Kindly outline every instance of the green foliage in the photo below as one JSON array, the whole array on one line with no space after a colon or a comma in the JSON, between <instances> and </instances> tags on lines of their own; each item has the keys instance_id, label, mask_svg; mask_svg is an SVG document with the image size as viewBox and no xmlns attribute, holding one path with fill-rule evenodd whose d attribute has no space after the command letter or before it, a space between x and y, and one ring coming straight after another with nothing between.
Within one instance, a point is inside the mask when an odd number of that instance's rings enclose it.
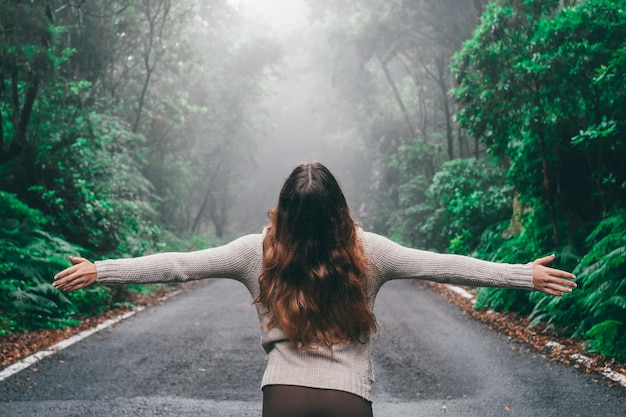
<instances>
[{"instance_id":1,"label":"green foliage","mask_svg":"<svg viewBox=\"0 0 626 417\"><path fill-rule=\"evenodd\" d=\"M626 338L625 325L624 321L612 320L606 320L593 326L586 334L588 340L592 349L605 355L616 359L622 361L626 358L625 352L626 350ZM621 302L621 308L625 308L623 299Z\"/></svg>"},{"instance_id":2,"label":"green foliage","mask_svg":"<svg viewBox=\"0 0 626 417\"><path fill-rule=\"evenodd\" d=\"M152 221L155 216L155 198L152 193L152 187L142 173L141 153L139 149L143 140L141 136L132 134L127 124L118 118L92 112L75 112L75 118L71 125L57 133L50 132L49 147L40 147L39 157L44 174L42 184L30 187L30 191L38 195L55 218L53 226L66 237L93 251L108 253L120 253L141 254L151 247L159 231ZM54 121L41 122L43 133L57 125ZM42 101L40 108L44 111L44 105L54 108L59 103ZM38 117L33 122L39 124Z\"/></svg>"},{"instance_id":3,"label":"green foliage","mask_svg":"<svg viewBox=\"0 0 626 417\"><path fill-rule=\"evenodd\" d=\"M52 327L65 326L74 322L68 317L67 312L78 312L71 298L56 290L51 284L53 275L61 269L67 267L67 256L80 252L80 248L44 231L49 221L42 213L27 206L11 194L0 191L0 335L40 327ZM88 306L83 311L89 311L92 307Z\"/></svg>"},{"instance_id":4,"label":"green foliage","mask_svg":"<svg viewBox=\"0 0 626 417\"><path fill-rule=\"evenodd\" d=\"M536 323L544 319L551 325L569 328L575 336L586 338L594 350L621 360L626 360L626 228L626 210L617 210L602 221L598 225L589 235L585 241L588 251L582 258L573 272L576 276L579 289L560 298L553 298L537 294L537 305L532 313Z\"/></svg>"},{"instance_id":5,"label":"green foliage","mask_svg":"<svg viewBox=\"0 0 626 417\"><path fill-rule=\"evenodd\" d=\"M459 86L455 91L457 98L466 105L458 116L459 122L485 143L492 154L510 161L509 175L523 199L541 196L541 202L551 210L552 235L556 245L562 245L563 235L569 235L568 243L582 239L604 211L616 203L623 204L626 198L619 188L626 180L626 169L619 155L625 153L624 124L616 122L626 118L623 93L626 71L624 65L624 49L626 45L626 15L619 1L591 0L556 13L558 2L535 1L491 3L473 37L456 56L454 66Z\"/></svg>"},{"instance_id":6,"label":"green foliage","mask_svg":"<svg viewBox=\"0 0 626 417\"><path fill-rule=\"evenodd\" d=\"M457 159L444 163L424 192L420 193L418 189L424 189L425 177L412 172L409 167L420 165L413 163L409 152L404 152L398 155L398 166L406 181L399 186L399 196L402 212L398 228L404 232L404 238L411 243L440 251L447 251L459 253L471 253L477 246L481 235L486 228L511 216L510 202L512 197L512 189L507 185L500 169L488 160Z\"/></svg>"},{"instance_id":7,"label":"green foliage","mask_svg":"<svg viewBox=\"0 0 626 417\"><path fill-rule=\"evenodd\" d=\"M269 67L280 57L281 51L270 37L245 32L241 18L227 2L169 1L157 0L129 5L126 1L96 1L50 10L47 2L0 1L0 128L0 329L2 333L71 324L80 315L98 313L127 300L129 291L153 291L144 287L106 289L98 286L64 295L49 284L54 273L68 266L67 256L82 253L88 257L140 255L160 249L192 247L201 243L172 236L206 230L206 222L213 222L221 234L228 223L226 214L235 198L241 169L253 165L253 136L259 125L257 106L264 96Z\"/></svg>"},{"instance_id":8,"label":"green foliage","mask_svg":"<svg viewBox=\"0 0 626 417\"><path fill-rule=\"evenodd\" d=\"M561 298L535 292L529 297L502 290L481 290L476 307L532 309L533 324L543 321L576 336L588 338L592 347L605 354L624 357L624 262L623 211L616 209L626 204L626 165L622 162L626 148L626 106L624 91L626 87L626 16L622 2L610 0L588 0L577 6L560 9L558 1L491 2L473 36L454 57L453 69L458 82L455 94L464 106L457 116L460 124L488 146L489 152L507 163L509 179L519 194L520 217L497 229L487 229L476 252L481 257L510 262L526 261L551 252L559 254L559 268L574 270L579 278L579 289ZM520 226L512 235L508 232L515 222ZM463 248L464 240L461 236L454 244ZM502 240L499 233L503 233L509 238Z\"/></svg>"},{"instance_id":9,"label":"green foliage","mask_svg":"<svg viewBox=\"0 0 626 417\"><path fill-rule=\"evenodd\" d=\"M542 205L531 202L527 205L537 207L537 209L528 209L514 216L512 221L504 221L487 227L480 238L480 242L473 255L486 260L510 263L526 263L546 253L546 238L550 232L545 210L541 210ZM532 300L533 295L524 291L494 288L481 288L478 292L475 308L479 309L487 307L493 309L505 311L516 311L523 314L530 314L535 304ZM563 267L567 269L565 265L557 265ZM515 231L519 228L519 232Z\"/></svg>"}]
</instances>

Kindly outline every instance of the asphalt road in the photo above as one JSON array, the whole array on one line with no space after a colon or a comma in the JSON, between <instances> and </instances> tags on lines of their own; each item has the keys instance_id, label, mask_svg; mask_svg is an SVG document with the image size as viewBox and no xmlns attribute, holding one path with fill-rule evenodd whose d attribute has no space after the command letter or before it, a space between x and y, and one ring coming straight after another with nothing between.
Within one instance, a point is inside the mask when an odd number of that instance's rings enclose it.
<instances>
[{"instance_id":1,"label":"asphalt road","mask_svg":"<svg viewBox=\"0 0 626 417\"><path fill-rule=\"evenodd\" d=\"M262 395L259 387L264 365L255 310L250 305L250 298L242 284L227 280L216 280L191 288L159 305L148 308L111 328L102 331L0 382L0 416L122 416L211 416L230 417L260 416ZM379 295L375 309L381 329L373 340L373 362L376 379L374 387L374 414L379 417L466 416L486 417L493 416L626 416L626 388L608 387L601 377L543 359L537 354L527 353L515 343L463 315L457 307L447 304L440 296L409 281L395 281L385 285Z\"/></svg>"}]
</instances>

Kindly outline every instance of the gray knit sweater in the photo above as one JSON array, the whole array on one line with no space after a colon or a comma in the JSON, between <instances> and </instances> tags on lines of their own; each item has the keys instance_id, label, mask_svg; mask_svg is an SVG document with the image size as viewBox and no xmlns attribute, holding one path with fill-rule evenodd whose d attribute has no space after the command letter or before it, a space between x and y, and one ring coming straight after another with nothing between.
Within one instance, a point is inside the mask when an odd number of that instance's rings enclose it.
<instances>
[{"instance_id":1,"label":"gray knit sweater","mask_svg":"<svg viewBox=\"0 0 626 417\"><path fill-rule=\"evenodd\" d=\"M363 231L358 231L366 256L372 265L367 269L366 286L369 297L369 308L373 309L376 294L383 284L391 279L410 278L425 279L441 282L480 286L532 289L532 265L494 263L457 255L445 255L403 247L381 236ZM262 233L242 237L224 246L186 253L165 253L135 258L97 261L97 282L103 284L126 283L145 283L183 281L211 278L230 278L240 281L246 286L253 298L257 296L259 289L258 279L262 269ZM301 352L293 348L283 332L279 329L265 330L261 326L261 343L266 353L266 367L261 386L277 384L340 390L355 394L371 402L371 390L373 375L370 357L370 339L366 336L365 343L349 342L334 346L332 354L326 349L321 347L314 351ZM257 307L261 325L267 320L264 307Z\"/></svg>"}]
</instances>

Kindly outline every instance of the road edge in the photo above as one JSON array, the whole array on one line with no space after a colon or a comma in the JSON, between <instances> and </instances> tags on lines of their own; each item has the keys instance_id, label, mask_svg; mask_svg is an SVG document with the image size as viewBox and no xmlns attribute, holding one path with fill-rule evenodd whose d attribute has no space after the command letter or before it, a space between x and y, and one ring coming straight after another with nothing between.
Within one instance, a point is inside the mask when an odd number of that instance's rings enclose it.
<instances>
[{"instance_id":1,"label":"road edge","mask_svg":"<svg viewBox=\"0 0 626 417\"><path fill-rule=\"evenodd\" d=\"M52 355L102 330L110 327L144 310L148 306L139 306L133 310L120 314L99 324L96 326L73 335L49 347L32 354L8 365L0 371L0 382L39 362L43 359ZM159 302L164 301L182 292L182 290L177 290L159 298Z\"/></svg>"},{"instance_id":2,"label":"road edge","mask_svg":"<svg viewBox=\"0 0 626 417\"><path fill-rule=\"evenodd\" d=\"M620 385L626 389L626 376L622 373L614 371L611 367L607 366L598 365L597 361L578 352L569 355L569 358L573 361L584 366L588 370L592 372L597 372L615 383ZM473 305L476 300L476 295L461 287L451 284L439 284L448 290L466 300ZM557 341L550 340L543 346L551 350L557 350L565 347ZM465 308L453 298L450 299L461 308ZM478 319L482 321L479 317Z\"/></svg>"}]
</instances>

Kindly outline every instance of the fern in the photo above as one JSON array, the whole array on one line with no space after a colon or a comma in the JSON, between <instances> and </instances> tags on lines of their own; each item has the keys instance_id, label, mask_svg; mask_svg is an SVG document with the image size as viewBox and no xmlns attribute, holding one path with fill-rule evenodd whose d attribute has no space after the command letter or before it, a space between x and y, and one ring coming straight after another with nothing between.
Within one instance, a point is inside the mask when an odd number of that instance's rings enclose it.
<instances>
[{"instance_id":1,"label":"fern","mask_svg":"<svg viewBox=\"0 0 626 417\"><path fill-rule=\"evenodd\" d=\"M14 195L0 191L0 212L4 217L0 219L0 307L0 334L40 327L56 327L67 323L67 317L75 312L71 299L51 285L52 277L56 271L67 266L67 257L80 251L79 247L71 244L60 237L52 235L42 230L49 220L40 212L30 208L18 200Z\"/></svg>"},{"instance_id":2,"label":"fern","mask_svg":"<svg viewBox=\"0 0 626 417\"><path fill-rule=\"evenodd\" d=\"M592 349L606 355L614 357L619 360L626 360L626 227L626 210L617 210L599 223L588 236L585 242L589 249L573 271L577 277L579 289L562 297L537 303L531 316L534 324L543 321L556 325L570 328L574 337L585 337Z\"/></svg>"},{"instance_id":3,"label":"fern","mask_svg":"<svg viewBox=\"0 0 626 417\"><path fill-rule=\"evenodd\" d=\"M604 355L618 359L623 358L626 347L626 336L625 331L626 327L624 322L616 320L606 320L596 324L588 331L586 335L590 342L591 349L604 354Z\"/></svg>"}]
</instances>

